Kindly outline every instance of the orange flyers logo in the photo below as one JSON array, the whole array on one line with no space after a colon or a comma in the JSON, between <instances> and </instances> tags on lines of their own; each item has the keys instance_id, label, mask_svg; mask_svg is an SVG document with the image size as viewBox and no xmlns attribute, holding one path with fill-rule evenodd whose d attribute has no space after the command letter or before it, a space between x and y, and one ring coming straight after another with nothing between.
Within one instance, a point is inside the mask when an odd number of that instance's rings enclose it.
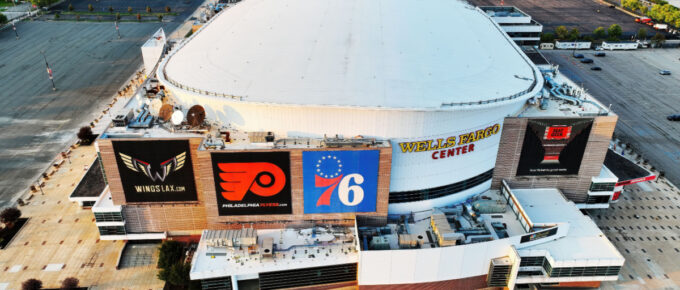
<instances>
[{"instance_id":1,"label":"orange flyers logo","mask_svg":"<svg viewBox=\"0 0 680 290\"><path fill-rule=\"evenodd\" d=\"M251 163L219 163L217 164L221 172L219 174L221 181L220 186L223 191L221 193L224 198L230 201L241 201L249 191L259 196L268 197L278 194L286 185L286 177L282 169L274 164L266 162L253 162Z\"/></svg>"}]
</instances>

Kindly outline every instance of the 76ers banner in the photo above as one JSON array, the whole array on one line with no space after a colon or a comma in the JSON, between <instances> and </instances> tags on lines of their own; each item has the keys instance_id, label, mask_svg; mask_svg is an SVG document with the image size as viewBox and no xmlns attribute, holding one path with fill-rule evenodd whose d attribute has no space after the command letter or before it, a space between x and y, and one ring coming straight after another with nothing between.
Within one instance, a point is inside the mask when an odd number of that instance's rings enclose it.
<instances>
[{"instance_id":1,"label":"76ers banner","mask_svg":"<svg viewBox=\"0 0 680 290\"><path fill-rule=\"evenodd\" d=\"M239 215L292 214L291 202L290 167L289 152L240 152L238 153L211 153L216 190L218 212L220 216Z\"/></svg>"},{"instance_id":2,"label":"76ers banner","mask_svg":"<svg viewBox=\"0 0 680 290\"><path fill-rule=\"evenodd\" d=\"M189 142L185 140L165 140L161 141L112 141L113 147L125 196L126 202L158 202L181 201L197 201L197 196L195 186Z\"/></svg>"},{"instance_id":3,"label":"76ers banner","mask_svg":"<svg viewBox=\"0 0 680 290\"><path fill-rule=\"evenodd\" d=\"M376 210L377 189L379 158L379 150L358 150L356 151L307 151L303 152L304 211L306 214L315 213L371 212Z\"/></svg>"}]
</instances>

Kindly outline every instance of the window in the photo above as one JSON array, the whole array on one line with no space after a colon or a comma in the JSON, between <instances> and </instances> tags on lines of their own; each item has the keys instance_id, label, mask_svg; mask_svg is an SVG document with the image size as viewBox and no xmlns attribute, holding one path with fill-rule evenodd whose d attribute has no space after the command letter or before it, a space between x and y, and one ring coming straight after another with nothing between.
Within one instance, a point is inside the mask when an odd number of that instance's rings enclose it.
<instances>
[{"instance_id":1,"label":"window","mask_svg":"<svg viewBox=\"0 0 680 290\"><path fill-rule=\"evenodd\" d=\"M604 196L588 196L587 201L586 199L586 204L601 204L608 203L610 199L610 196L606 195Z\"/></svg>"},{"instance_id":2,"label":"window","mask_svg":"<svg viewBox=\"0 0 680 290\"><path fill-rule=\"evenodd\" d=\"M438 187L420 190L395 192L390 192L389 197L389 203L392 204L433 199L457 193L471 188L490 180L492 178L493 170L490 170L477 176L455 183Z\"/></svg>"},{"instance_id":3,"label":"window","mask_svg":"<svg viewBox=\"0 0 680 290\"><path fill-rule=\"evenodd\" d=\"M126 231L124 226L100 226L102 227L98 227L100 235L104 236L105 235L125 235Z\"/></svg>"},{"instance_id":4,"label":"window","mask_svg":"<svg viewBox=\"0 0 680 290\"><path fill-rule=\"evenodd\" d=\"M94 215L97 222L120 222L124 221L123 217L121 212L95 212Z\"/></svg>"},{"instance_id":5,"label":"window","mask_svg":"<svg viewBox=\"0 0 680 290\"><path fill-rule=\"evenodd\" d=\"M521 257L520 267L536 266L540 267L543 265L545 258L544 256L532 256L528 257Z\"/></svg>"},{"instance_id":6,"label":"window","mask_svg":"<svg viewBox=\"0 0 680 290\"><path fill-rule=\"evenodd\" d=\"M517 276L521 277L522 276L542 276L544 275L542 271L519 271L517 275Z\"/></svg>"},{"instance_id":7,"label":"window","mask_svg":"<svg viewBox=\"0 0 680 290\"><path fill-rule=\"evenodd\" d=\"M614 191L614 190L616 183L596 183L592 182L589 190L592 192L599 192L610 191Z\"/></svg>"},{"instance_id":8,"label":"window","mask_svg":"<svg viewBox=\"0 0 680 290\"><path fill-rule=\"evenodd\" d=\"M91 207L97 202L95 201L83 201L82 206L85 207Z\"/></svg>"}]
</instances>

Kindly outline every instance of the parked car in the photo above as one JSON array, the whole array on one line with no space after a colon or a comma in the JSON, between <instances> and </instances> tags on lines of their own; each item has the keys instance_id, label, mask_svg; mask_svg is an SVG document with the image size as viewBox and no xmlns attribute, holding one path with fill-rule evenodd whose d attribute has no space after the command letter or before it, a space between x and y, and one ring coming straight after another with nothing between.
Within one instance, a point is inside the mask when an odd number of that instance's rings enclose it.
<instances>
[{"instance_id":1,"label":"parked car","mask_svg":"<svg viewBox=\"0 0 680 290\"><path fill-rule=\"evenodd\" d=\"M596 51L600 51L604 50L601 46L597 46L595 49Z\"/></svg>"},{"instance_id":2,"label":"parked car","mask_svg":"<svg viewBox=\"0 0 680 290\"><path fill-rule=\"evenodd\" d=\"M667 119L670 121L680 121L680 114L675 114L667 116Z\"/></svg>"},{"instance_id":3,"label":"parked car","mask_svg":"<svg viewBox=\"0 0 680 290\"><path fill-rule=\"evenodd\" d=\"M671 72L668 70L660 70L659 73L661 75L671 75Z\"/></svg>"},{"instance_id":4,"label":"parked car","mask_svg":"<svg viewBox=\"0 0 680 290\"><path fill-rule=\"evenodd\" d=\"M591 70L596 71L601 71L602 69L602 68L598 66L594 66L590 68Z\"/></svg>"},{"instance_id":5,"label":"parked car","mask_svg":"<svg viewBox=\"0 0 680 290\"><path fill-rule=\"evenodd\" d=\"M582 54L574 54L573 57L578 59L583 58L584 58L584 55Z\"/></svg>"},{"instance_id":6,"label":"parked car","mask_svg":"<svg viewBox=\"0 0 680 290\"><path fill-rule=\"evenodd\" d=\"M606 53L604 52L598 52L594 54L594 56L599 57L605 57L606 55Z\"/></svg>"},{"instance_id":7,"label":"parked car","mask_svg":"<svg viewBox=\"0 0 680 290\"><path fill-rule=\"evenodd\" d=\"M579 62L587 64L595 62L592 59L588 58L584 58Z\"/></svg>"}]
</instances>

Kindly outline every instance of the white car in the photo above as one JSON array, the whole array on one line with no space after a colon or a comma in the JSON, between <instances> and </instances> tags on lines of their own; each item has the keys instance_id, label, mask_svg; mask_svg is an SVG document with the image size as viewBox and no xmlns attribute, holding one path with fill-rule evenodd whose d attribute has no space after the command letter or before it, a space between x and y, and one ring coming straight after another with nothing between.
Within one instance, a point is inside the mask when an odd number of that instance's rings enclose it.
<instances>
[{"instance_id":1,"label":"white car","mask_svg":"<svg viewBox=\"0 0 680 290\"><path fill-rule=\"evenodd\" d=\"M600 46L598 46L594 49L597 51L603 51L604 49Z\"/></svg>"}]
</instances>

